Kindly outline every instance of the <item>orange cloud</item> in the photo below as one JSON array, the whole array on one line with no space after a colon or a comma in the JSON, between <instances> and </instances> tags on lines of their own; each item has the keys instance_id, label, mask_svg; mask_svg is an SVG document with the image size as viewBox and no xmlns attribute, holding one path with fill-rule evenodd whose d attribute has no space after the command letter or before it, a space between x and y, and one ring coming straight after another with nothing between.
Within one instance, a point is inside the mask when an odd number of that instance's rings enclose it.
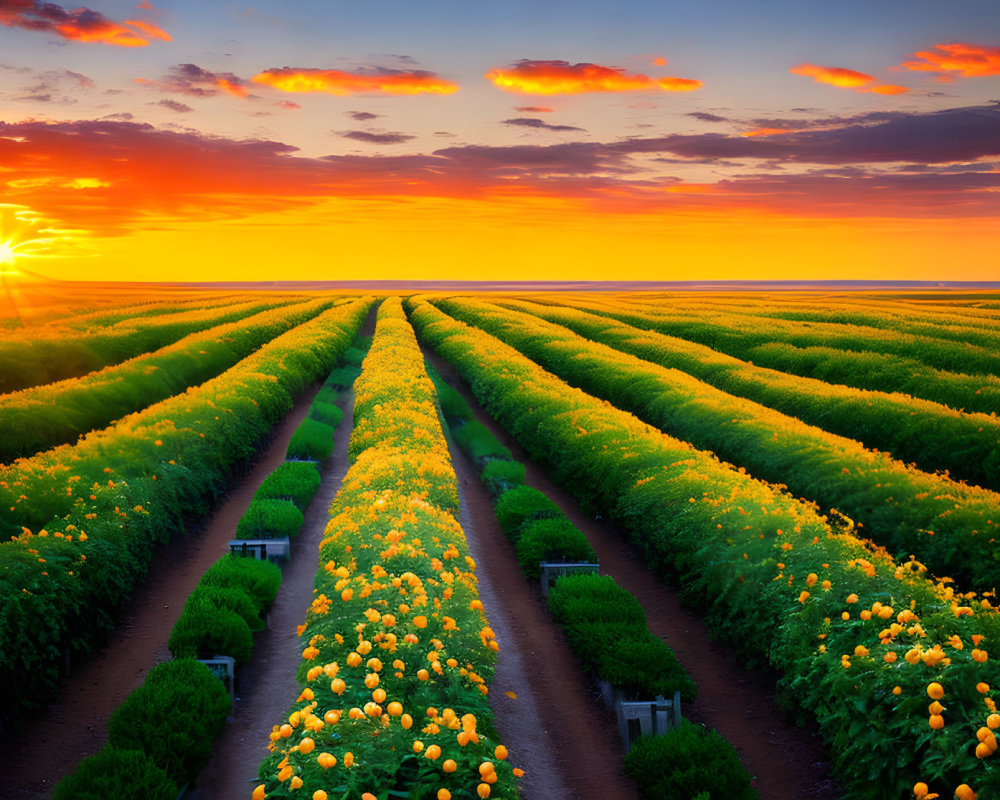
<instances>
[{"instance_id":1,"label":"orange cloud","mask_svg":"<svg viewBox=\"0 0 1000 800\"><path fill-rule=\"evenodd\" d=\"M655 78L642 74L627 74L624 69L588 63L571 64L560 60L519 60L509 67L490 70L484 77L503 90L520 93L546 95L654 90L673 91L692 91L702 87L702 81L672 77Z\"/></svg>"},{"instance_id":2,"label":"orange cloud","mask_svg":"<svg viewBox=\"0 0 1000 800\"><path fill-rule=\"evenodd\" d=\"M873 76L857 71L844 68L824 66L806 63L802 63L789 69L790 73L813 78L817 82L826 84L841 88L846 88L861 92L895 95L905 93L910 90L906 87L890 84L878 84Z\"/></svg>"},{"instance_id":3,"label":"orange cloud","mask_svg":"<svg viewBox=\"0 0 1000 800\"><path fill-rule=\"evenodd\" d=\"M4 0L0 5L0 24L10 27L55 34L66 39L85 42L95 42L125 47L148 46L150 38L171 42L171 36L157 26L145 22L130 20L119 23L112 21L99 12L84 7L68 10L56 4L32 0Z\"/></svg>"},{"instance_id":4,"label":"orange cloud","mask_svg":"<svg viewBox=\"0 0 1000 800\"><path fill-rule=\"evenodd\" d=\"M958 77L979 77L1000 75L1000 48L982 46L964 43L936 44L933 50L915 52L913 60L904 62L902 66L910 70L940 73L941 77L953 78L949 73L957 73Z\"/></svg>"},{"instance_id":5,"label":"orange cloud","mask_svg":"<svg viewBox=\"0 0 1000 800\"><path fill-rule=\"evenodd\" d=\"M254 82L292 93L323 92L340 96L363 93L377 93L394 95L439 94L451 94L458 90L459 86L430 72L421 70L401 70L379 69L361 72L284 67L265 70L252 78Z\"/></svg>"}]
</instances>

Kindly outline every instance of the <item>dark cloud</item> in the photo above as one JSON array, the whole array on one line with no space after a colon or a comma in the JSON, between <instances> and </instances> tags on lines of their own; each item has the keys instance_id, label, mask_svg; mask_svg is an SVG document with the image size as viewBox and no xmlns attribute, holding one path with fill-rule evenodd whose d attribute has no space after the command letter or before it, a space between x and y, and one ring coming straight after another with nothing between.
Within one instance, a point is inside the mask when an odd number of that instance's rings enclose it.
<instances>
[{"instance_id":1,"label":"dark cloud","mask_svg":"<svg viewBox=\"0 0 1000 800\"><path fill-rule=\"evenodd\" d=\"M372 133L374 132L352 130L338 133L339 136L367 143L386 145L391 144L400 144L415 138L415 136L397 132Z\"/></svg>"},{"instance_id":2,"label":"dark cloud","mask_svg":"<svg viewBox=\"0 0 1000 800\"><path fill-rule=\"evenodd\" d=\"M155 104L158 105L178 113L185 113L193 111L193 108L181 102L170 99L162 99Z\"/></svg>"},{"instance_id":3,"label":"dark cloud","mask_svg":"<svg viewBox=\"0 0 1000 800\"><path fill-rule=\"evenodd\" d=\"M716 123L729 121L729 118L706 112L690 112L686 115L702 121Z\"/></svg>"},{"instance_id":4,"label":"dark cloud","mask_svg":"<svg viewBox=\"0 0 1000 800\"><path fill-rule=\"evenodd\" d=\"M585 129L567 125L552 124L548 123L543 120L535 118L512 118L503 121L503 124L507 125L554 131L582 131Z\"/></svg>"},{"instance_id":5,"label":"dark cloud","mask_svg":"<svg viewBox=\"0 0 1000 800\"><path fill-rule=\"evenodd\" d=\"M376 119L382 116L371 112L357 111L347 111L346 114L356 121L367 121Z\"/></svg>"},{"instance_id":6,"label":"dark cloud","mask_svg":"<svg viewBox=\"0 0 1000 800\"><path fill-rule=\"evenodd\" d=\"M165 77L159 80L151 80L136 77L135 82L162 91L196 97L210 97L225 93L240 97L246 97L248 93L244 80L232 73L216 73L190 63L173 66Z\"/></svg>"},{"instance_id":7,"label":"dark cloud","mask_svg":"<svg viewBox=\"0 0 1000 800\"><path fill-rule=\"evenodd\" d=\"M514 110L523 113L549 113L554 112L554 108L542 106L521 106L517 107L514 107Z\"/></svg>"}]
</instances>

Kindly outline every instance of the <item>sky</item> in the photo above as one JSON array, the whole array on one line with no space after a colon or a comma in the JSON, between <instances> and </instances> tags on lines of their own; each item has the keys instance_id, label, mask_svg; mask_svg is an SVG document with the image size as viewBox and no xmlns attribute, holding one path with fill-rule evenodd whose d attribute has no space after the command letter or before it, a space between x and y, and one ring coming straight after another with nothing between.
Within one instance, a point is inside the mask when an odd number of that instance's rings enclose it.
<instances>
[{"instance_id":1,"label":"sky","mask_svg":"<svg viewBox=\"0 0 1000 800\"><path fill-rule=\"evenodd\" d=\"M842 0L836 3L790 0L471 2L244 2L171 0L88 0L89 5L0 0L0 273L28 270L61 280L644 280L760 279L1000 280L1000 4L995 0Z\"/></svg>"}]
</instances>

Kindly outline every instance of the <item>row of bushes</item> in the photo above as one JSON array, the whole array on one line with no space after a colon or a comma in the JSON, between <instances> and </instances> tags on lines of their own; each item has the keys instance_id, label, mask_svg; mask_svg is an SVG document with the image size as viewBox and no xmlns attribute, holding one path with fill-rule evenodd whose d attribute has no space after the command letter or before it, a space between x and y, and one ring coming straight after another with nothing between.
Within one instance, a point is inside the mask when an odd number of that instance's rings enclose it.
<instances>
[{"instance_id":1,"label":"row of bushes","mask_svg":"<svg viewBox=\"0 0 1000 800\"><path fill-rule=\"evenodd\" d=\"M650 699L680 691L684 703L693 700L697 688L667 644L650 632L643 609L634 596L618 585L611 576L580 574L560 577L549 593L549 609L565 632L568 642L585 669L593 672L632 699ZM493 495L499 526L515 545L520 568L527 578L538 580L540 561L597 562L597 557L585 536L569 521L553 501L537 489L524 485L524 467L474 416L474 412L461 394L428 368L437 389L442 412L456 442L478 467L481 479ZM700 792L744 800L756 798L750 777L732 746L716 732L684 720L682 727L664 736L643 738L630 749L625 761L626 771L636 782L643 800L659 800L665 797L697 797ZM507 480L497 481L500 473L510 476Z\"/></svg>"},{"instance_id":2,"label":"row of bushes","mask_svg":"<svg viewBox=\"0 0 1000 800\"><path fill-rule=\"evenodd\" d=\"M459 522L457 483L435 407L434 389L424 370L421 355L397 300L388 300L380 307L374 340L357 383L351 449L355 459L333 504L321 549L314 600L299 631L303 657L297 675L301 692L285 717L275 726L253 797L359 797L363 793L431 798L444 788L454 797L516 798L517 794L505 749L498 743L486 697L497 645L476 590L474 566Z\"/></svg>"},{"instance_id":3,"label":"row of bushes","mask_svg":"<svg viewBox=\"0 0 1000 800\"><path fill-rule=\"evenodd\" d=\"M45 703L47 693L58 681L65 648L87 650L100 631L113 627L112 616L119 601L142 579L156 544L183 530L184 516L203 513L226 486L234 468L248 458L308 385L326 375L344 354L373 301L368 299L337 307L280 336L219 377L87 437L74 447L64 446L0 470L8 493L39 491L42 497L57 497L59 484L79 487L56 519L44 518L44 528L26 529L0 547L0 719L8 720L20 707ZM43 503L34 508L57 508Z\"/></svg>"},{"instance_id":4,"label":"row of bushes","mask_svg":"<svg viewBox=\"0 0 1000 800\"><path fill-rule=\"evenodd\" d=\"M229 323L187 336L174 344L85 376L0 396L0 463L6 463L76 439L87 432L104 427L113 420L140 410L218 375L278 335L315 316L332 304L329 298L265 311L237 322Z\"/></svg>"},{"instance_id":5,"label":"row of bushes","mask_svg":"<svg viewBox=\"0 0 1000 800\"><path fill-rule=\"evenodd\" d=\"M751 315L687 309L672 306L668 309L651 307L644 304L588 304L584 307L594 307L595 312L629 322L638 326L697 342L737 357L747 358L747 349L771 342L784 342L798 347L825 346L857 352L875 352L910 358L937 369L949 371L960 365L963 371L971 374L1000 375L1000 357L996 349L924 335L918 335L860 326L760 318Z\"/></svg>"},{"instance_id":6,"label":"row of bushes","mask_svg":"<svg viewBox=\"0 0 1000 800\"><path fill-rule=\"evenodd\" d=\"M450 300L438 304L465 321L483 328L573 385L615 404L670 434L746 468L754 477L787 485L791 492L817 502L822 508L834 508L859 523L866 536L898 554L913 553L940 575L949 575L966 587L984 590L1000 587L1000 566L995 539L1000 536L1000 495L909 467L887 455L867 450L858 442L833 435L767 407L725 393L677 370L666 369L530 315L478 301ZM594 318L586 333L601 341L625 342L634 351L636 339L643 342L643 356L667 352L647 340L656 334L618 330L613 322ZM1000 459L1000 436L992 456ZM576 315L568 309L559 319ZM607 337L600 329L613 330Z\"/></svg>"},{"instance_id":7,"label":"row of bushes","mask_svg":"<svg viewBox=\"0 0 1000 800\"><path fill-rule=\"evenodd\" d=\"M136 690L109 719L110 742L103 751L83 761L56 789L55 800L74 798L175 798L181 785L194 781L209 759L212 741L222 728L231 706L220 701L219 678L205 679L206 667L195 665L192 659L229 656L239 665L250 659L254 632L264 628L264 614L276 598L281 582L281 568L268 561L225 555L206 571L189 597L169 637L168 646L175 661L153 668L142 687ZM340 413L334 404L344 373L339 367L315 396L306 420L296 429L297 434L316 412L333 419L326 405ZM252 502L290 507L299 520L291 535L297 534L302 521L302 513L317 485L309 480L307 493L300 493L293 479L284 484L269 477L271 489L294 488L302 510L288 498L256 500ZM189 719L182 712L190 707L206 716L208 724L192 730ZM313 467L312 463L285 462L298 467ZM152 714L150 721L140 719L140 714ZM330 449L334 430L330 429Z\"/></svg>"},{"instance_id":8,"label":"row of bushes","mask_svg":"<svg viewBox=\"0 0 1000 800\"><path fill-rule=\"evenodd\" d=\"M641 422L624 412L567 385L495 338L453 319L427 303L415 302L410 316L425 340L454 365L489 412L584 505L615 520L627 532L654 571L679 583L683 597L703 611L710 626L740 647L748 663L767 661L783 674L781 686L788 700L817 719L855 800L896 800L920 780L942 795L965 783L985 795L1000 792L1000 769L975 755L975 735L996 708L997 657L986 648L1000 638L1000 618L989 597L957 593L946 584L929 582L919 561L896 564L887 554L834 525L811 506ZM928 726L928 685L947 705Z\"/></svg>"},{"instance_id":9,"label":"row of bushes","mask_svg":"<svg viewBox=\"0 0 1000 800\"><path fill-rule=\"evenodd\" d=\"M588 338L663 367L676 369L702 380L720 390L749 399L833 433L862 442L867 446L892 453L898 460L917 463L922 469L947 471L957 479L965 479L994 489L1000 487L1000 420L988 413L961 413L957 408L970 406L958 402L952 407L887 391L885 383L878 387L881 391L867 391L781 373L760 367L756 357L749 363L696 344L574 309L525 303L503 303L508 308L514 307L568 328ZM781 344L771 344L764 347L789 347Z\"/></svg>"},{"instance_id":10,"label":"row of bushes","mask_svg":"<svg viewBox=\"0 0 1000 800\"><path fill-rule=\"evenodd\" d=\"M549 607L581 664L633 700L669 697L679 691L684 702L692 701L696 692L695 683L678 662L672 650L649 630L644 611L636 598L607 575L579 574L559 577L549 594ZM438 391L442 412L456 441L479 468L482 480L493 494L499 526L514 543L522 572L530 579L539 579L539 561L594 562L598 560L588 540L544 493L523 484L524 468L485 426L475 421L473 411L460 394L429 369ZM729 798L755 798L750 776L740 763L733 747L717 734L686 722L681 730L669 733L668 744L643 744L627 764L643 765L630 770L644 798L691 797L710 789ZM509 463L520 467L520 478L507 486L496 485L487 473L490 466ZM656 757L648 753L668 754L685 768L667 762L651 772L645 768L645 761Z\"/></svg>"},{"instance_id":11,"label":"row of bushes","mask_svg":"<svg viewBox=\"0 0 1000 800\"><path fill-rule=\"evenodd\" d=\"M175 313L167 313L125 321L114 327L93 331L80 332L64 326L32 327L16 333L8 333L0 342L0 394L78 376L168 345L191 333L229 322L235 321L288 302L289 298L281 296L247 302L228 301L224 305Z\"/></svg>"},{"instance_id":12,"label":"row of bushes","mask_svg":"<svg viewBox=\"0 0 1000 800\"><path fill-rule=\"evenodd\" d=\"M252 642L252 630L262 626L261 616L274 601L281 582L280 568L268 562L225 555L207 571L189 597L168 641L174 660L152 667L141 686L134 690L110 716L108 724L109 741L102 751L85 759L55 788L54 800L102 800L111 796L120 800L173 800L181 787L195 780L210 758L212 743L224 726L232 704L223 682L195 658L229 654L239 663L248 659Z\"/></svg>"},{"instance_id":13,"label":"row of bushes","mask_svg":"<svg viewBox=\"0 0 1000 800\"><path fill-rule=\"evenodd\" d=\"M321 481L320 464L332 455L334 431L344 414L336 404L338 393L348 387L360 371L360 366L367 343L360 337L356 337L356 345L346 351L343 363L331 372L312 401L306 417L292 434L286 453L286 460L268 475L257 489L246 511L237 524L236 539L293 538L301 531L306 507L317 491Z\"/></svg>"}]
</instances>

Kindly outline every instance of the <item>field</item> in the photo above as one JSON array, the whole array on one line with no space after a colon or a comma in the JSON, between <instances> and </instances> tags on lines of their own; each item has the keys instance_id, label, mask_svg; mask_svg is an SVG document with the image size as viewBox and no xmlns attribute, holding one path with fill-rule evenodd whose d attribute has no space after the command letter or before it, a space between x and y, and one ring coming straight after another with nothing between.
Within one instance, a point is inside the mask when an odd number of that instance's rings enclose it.
<instances>
[{"instance_id":1,"label":"field","mask_svg":"<svg viewBox=\"0 0 1000 800\"><path fill-rule=\"evenodd\" d=\"M10 800L45 798L304 797L314 800L544 798L1000 798L1000 613L1000 296L984 291L509 292L353 293L173 289L166 285L139 298L124 288L60 294L31 285L5 318L0 353L0 764ZM621 740L613 712L595 698L601 687L620 702L679 697L685 723L664 735ZM593 571L560 577L544 597L539 586L540 562L593 563ZM217 655L235 664L234 693L200 661ZM281 553L278 564L229 554L233 550Z\"/></svg>"}]
</instances>

